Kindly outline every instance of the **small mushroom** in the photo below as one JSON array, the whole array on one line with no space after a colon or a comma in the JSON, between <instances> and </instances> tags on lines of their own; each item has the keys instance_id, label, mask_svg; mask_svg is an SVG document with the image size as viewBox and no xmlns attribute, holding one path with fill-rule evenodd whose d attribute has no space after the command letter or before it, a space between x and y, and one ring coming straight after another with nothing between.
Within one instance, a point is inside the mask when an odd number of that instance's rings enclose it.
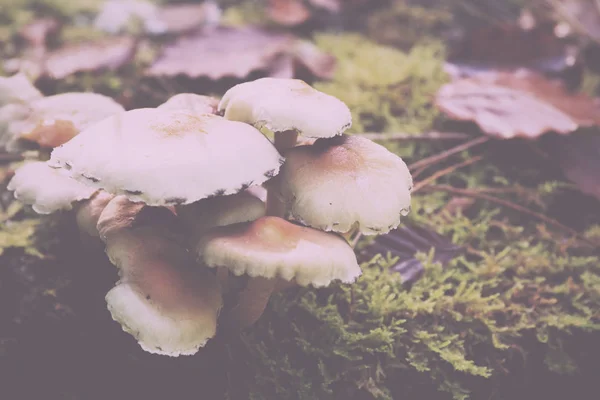
<instances>
[{"instance_id":1,"label":"small mushroom","mask_svg":"<svg viewBox=\"0 0 600 400\"><path fill-rule=\"evenodd\" d=\"M363 234L370 235L387 233L399 225L401 216L406 215L410 209L412 182L411 174L403 160L382 146L362 137L346 135L328 139L318 139L312 146L298 146L285 152L286 161L277 180L278 194L286 209L286 215L304 224L321 230L345 233L355 227Z\"/></svg>"},{"instance_id":2,"label":"small mushroom","mask_svg":"<svg viewBox=\"0 0 600 400\"><path fill-rule=\"evenodd\" d=\"M201 238L195 249L199 261L210 267L227 267L235 276L245 274L251 277L252 286L246 288L237 310L232 311L231 320L240 327L251 325L263 312L269 297L279 281L294 282L301 286L325 287L335 280L347 283L353 282L360 276L361 271L352 248L340 236L297 225L278 217L266 216L250 222L214 228Z\"/></svg>"},{"instance_id":3,"label":"small mushroom","mask_svg":"<svg viewBox=\"0 0 600 400\"><path fill-rule=\"evenodd\" d=\"M277 174L283 159L270 142L256 129L246 124L227 120L219 116L207 114L197 115L178 110L150 109L137 109L112 116L92 126L68 142L53 151L49 162L52 166L66 170L74 178L111 193L125 195L131 200L157 206L189 204L204 198L236 193L251 186L261 184Z\"/></svg>"},{"instance_id":4,"label":"small mushroom","mask_svg":"<svg viewBox=\"0 0 600 400\"><path fill-rule=\"evenodd\" d=\"M76 202L89 199L97 190L72 179L61 171L49 167L47 163L39 161L27 163L16 170L14 176L8 184L7 189L14 192L14 197L18 200L25 204L32 205L32 207L38 214L49 214L61 210L70 210Z\"/></svg>"},{"instance_id":5,"label":"small mushroom","mask_svg":"<svg viewBox=\"0 0 600 400\"><path fill-rule=\"evenodd\" d=\"M222 303L221 289L217 278L206 268L197 268L177 232L170 228L176 224L176 217L170 210L131 202L121 195L111 200L100 216L98 224L100 237L106 242L106 253L113 264L118 267L120 278L116 285L106 296L107 306L114 320L122 325L123 330L133 335L144 350L153 353L174 356L195 354L216 333L217 319Z\"/></svg>"},{"instance_id":6,"label":"small mushroom","mask_svg":"<svg viewBox=\"0 0 600 400\"><path fill-rule=\"evenodd\" d=\"M218 106L219 100L215 98L207 96L190 93L181 93L171 97L164 103L157 107L158 109L180 110L189 111L195 114L216 114Z\"/></svg>"},{"instance_id":7,"label":"small mushroom","mask_svg":"<svg viewBox=\"0 0 600 400\"><path fill-rule=\"evenodd\" d=\"M262 78L257 80L236 85L225 93L219 105L219 110L224 112L224 117L231 120L245 122L260 128L266 128L275 133L275 145L280 152L295 145L298 134L309 137L318 138L326 138L340 135L351 126L351 113L347 106L337 98L314 89L303 81L295 79L269 78Z\"/></svg>"}]
</instances>

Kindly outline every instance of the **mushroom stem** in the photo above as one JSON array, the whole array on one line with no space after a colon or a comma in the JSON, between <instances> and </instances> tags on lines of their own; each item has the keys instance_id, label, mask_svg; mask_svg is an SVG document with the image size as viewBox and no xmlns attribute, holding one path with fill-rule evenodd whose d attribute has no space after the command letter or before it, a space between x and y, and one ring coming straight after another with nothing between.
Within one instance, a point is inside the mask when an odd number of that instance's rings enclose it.
<instances>
[{"instance_id":1,"label":"mushroom stem","mask_svg":"<svg viewBox=\"0 0 600 400\"><path fill-rule=\"evenodd\" d=\"M276 177L269 184L267 194L267 206L266 215L283 217L285 212L284 205L276 194L278 191L278 185ZM297 131L289 130L290 131L275 132L274 139L274 145L280 154L282 154L288 149L295 147L297 141L298 135Z\"/></svg>"},{"instance_id":2,"label":"mushroom stem","mask_svg":"<svg viewBox=\"0 0 600 400\"><path fill-rule=\"evenodd\" d=\"M279 152L281 153L290 148L295 147L297 140L298 132L293 130L286 131L280 132L275 132L274 137L274 145Z\"/></svg>"},{"instance_id":3,"label":"mushroom stem","mask_svg":"<svg viewBox=\"0 0 600 400\"><path fill-rule=\"evenodd\" d=\"M278 279L273 279L261 277L255 277L249 279L246 286L239 296L238 304L231 309L227 318L227 324L230 328L237 329L243 329L250 326L256 322L263 313L273 292L277 288Z\"/></svg>"}]
</instances>

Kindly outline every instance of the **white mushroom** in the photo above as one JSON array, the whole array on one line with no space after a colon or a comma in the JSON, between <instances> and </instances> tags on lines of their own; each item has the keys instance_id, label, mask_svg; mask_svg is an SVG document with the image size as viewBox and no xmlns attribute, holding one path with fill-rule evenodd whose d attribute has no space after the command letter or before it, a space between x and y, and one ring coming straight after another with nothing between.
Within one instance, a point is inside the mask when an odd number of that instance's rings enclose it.
<instances>
[{"instance_id":1,"label":"white mushroom","mask_svg":"<svg viewBox=\"0 0 600 400\"><path fill-rule=\"evenodd\" d=\"M49 162L52 166L64 169L76 179L115 194L126 195L130 200L144 202L150 205L164 205L187 204L209 197L236 193L253 185L259 185L277 174L283 159L268 140L254 128L246 124L230 121L215 115L195 115L177 110L138 109L112 116L92 126L62 146L54 150Z\"/></svg>"},{"instance_id":2,"label":"white mushroom","mask_svg":"<svg viewBox=\"0 0 600 400\"><path fill-rule=\"evenodd\" d=\"M299 146L289 150L285 153L287 161L277 179L278 195L286 210L286 215L295 219L306 225L319 229L344 233L356 226L361 233L368 235L386 233L400 224L400 217L409 213L411 200L412 178L406 165L402 159L381 146L367 139L356 136L345 135L330 139L320 139L310 146Z\"/></svg>"},{"instance_id":3,"label":"white mushroom","mask_svg":"<svg viewBox=\"0 0 600 400\"><path fill-rule=\"evenodd\" d=\"M47 214L62 210L70 210L76 202L90 198L97 190L73 179L59 170L51 168L44 162L30 162L17 169L14 176L8 184L7 189L13 191L16 199L26 204L32 205L32 207L38 214Z\"/></svg>"}]
</instances>

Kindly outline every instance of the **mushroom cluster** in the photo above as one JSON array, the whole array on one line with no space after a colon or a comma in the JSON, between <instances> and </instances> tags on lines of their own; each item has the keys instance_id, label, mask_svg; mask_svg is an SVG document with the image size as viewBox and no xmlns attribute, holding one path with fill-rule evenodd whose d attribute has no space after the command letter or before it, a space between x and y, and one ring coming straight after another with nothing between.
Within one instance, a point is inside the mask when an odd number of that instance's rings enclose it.
<instances>
[{"instance_id":1,"label":"mushroom cluster","mask_svg":"<svg viewBox=\"0 0 600 400\"><path fill-rule=\"evenodd\" d=\"M221 329L239 329L252 325L261 315L272 292L292 286L325 287L336 281L352 283L362 274L349 239L355 233L370 235L385 233L397 227L410 208L411 176L405 163L387 149L364 138L343 134L351 124L351 113L342 101L316 90L300 80L265 78L232 87L220 101L195 94L178 94L159 107L118 112L90 126L51 153L50 161L30 163L17 170L9 186L19 200L31 205L41 214L74 208L82 235L103 245L110 261L117 267L120 278L106 297L109 312L125 331L134 336L145 351L173 356L193 354ZM308 144L298 144L298 134L310 140Z\"/></svg>"}]
</instances>

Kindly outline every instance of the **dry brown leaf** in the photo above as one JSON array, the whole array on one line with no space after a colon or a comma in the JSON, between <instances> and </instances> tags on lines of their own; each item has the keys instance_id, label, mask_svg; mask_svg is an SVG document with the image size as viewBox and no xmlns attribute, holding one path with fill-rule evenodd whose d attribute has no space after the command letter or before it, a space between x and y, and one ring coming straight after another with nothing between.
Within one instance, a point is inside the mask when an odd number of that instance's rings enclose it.
<instances>
[{"instance_id":1,"label":"dry brown leaf","mask_svg":"<svg viewBox=\"0 0 600 400\"><path fill-rule=\"evenodd\" d=\"M553 25L541 25L532 29L526 30L515 24L501 25L481 27L466 33L462 39L452 48L446 67L447 71L454 77L464 77L491 71L513 71L524 68L534 71L556 74L573 67L577 64L577 49L556 36Z\"/></svg>"},{"instance_id":2,"label":"dry brown leaf","mask_svg":"<svg viewBox=\"0 0 600 400\"><path fill-rule=\"evenodd\" d=\"M307 68L314 76L325 79L329 79L332 78L335 70L336 62L336 58L329 54L322 52L315 46L312 43L304 41L298 41L293 48L293 54L298 63Z\"/></svg>"},{"instance_id":3,"label":"dry brown leaf","mask_svg":"<svg viewBox=\"0 0 600 400\"><path fill-rule=\"evenodd\" d=\"M136 39L129 37L116 37L99 41L79 43L74 45L68 45L48 54L45 63L45 74L54 79L61 79L80 71L95 71L103 69L108 69L112 70L117 69L131 60L135 54L136 44Z\"/></svg>"},{"instance_id":4,"label":"dry brown leaf","mask_svg":"<svg viewBox=\"0 0 600 400\"><path fill-rule=\"evenodd\" d=\"M480 75L472 78L461 79L444 85L439 91L436 97L436 105L445 113L456 120L474 121L487 134L504 139L519 137L533 139L547 132L570 133L581 127L600 125L600 104L598 100L590 98L583 94L573 94L568 92L560 82L550 80L540 75L532 73L497 73Z\"/></svg>"},{"instance_id":5,"label":"dry brown leaf","mask_svg":"<svg viewBox=\"0 0 600 400\"><path fill-rule=\"evenodd\" d=\"M294 63L303 65L316 76L325 78L330 76L333 70L335 60L319 51L310 42L303 42L291 35L273 32L255 27L237 28L221 27L209 32L200 32L190 36L181 37L165 47L161 55L146 72L149 76L175 76L181 74L194 78L205 77L216 80L225 77L243 78L256 71L262 71L269 76L292 77L295 71Z\"/></svg>"},{"instance_id":6,"label":"dry brown leaf","mask_svg":"<svg viewBox=\"0 0 600 400\"><path fill-rule=\"evenodd\" d=\"M177 4L167 5L159 9L158 14L158 18L164 25L165 33L176 34L191 31L197 29L213 22L219 12L214 3L210 2L205 2L198 4Z\"/></svg>"},{"instance_id":7,"label":"dry brown leaf","mask_svg":"<svg viewBox=\"0 0 600 400\"><path fill-rule=\"evenodd\" d=\"M268 5L267 13L270 19L279 24L287 26L293 26L301 24L305 22L310 18L311 14L307 7L304 4L303 0L269 0Z\"/></svg>"}]
</instances>

